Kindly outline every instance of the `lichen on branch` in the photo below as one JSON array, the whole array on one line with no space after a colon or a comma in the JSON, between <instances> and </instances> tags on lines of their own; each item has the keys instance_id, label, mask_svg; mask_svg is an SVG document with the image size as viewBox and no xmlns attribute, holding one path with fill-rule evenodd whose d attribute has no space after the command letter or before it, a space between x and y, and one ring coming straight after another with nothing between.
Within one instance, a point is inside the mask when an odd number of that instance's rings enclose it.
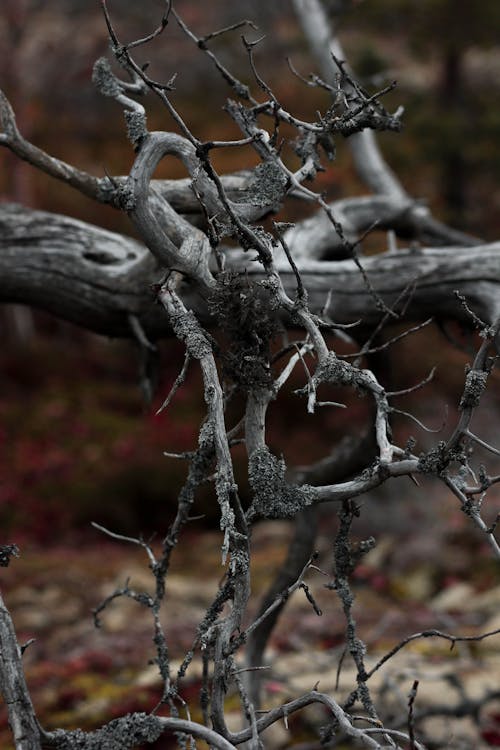
<instances>
[{"instance_id":1,"label":"lichen on branch","mask_svg":"<svg viewBox=\"0 0 500 750\"><path fill-rule=\"evenodd\" d=\"M261 517L280 519L293 518L305 508L311 505L313 500L312 488L308 485L301 486L287 483L285 479L286 465L283 458L279 459L271 453L267 447L263 447L254 451L249 458L248 475L253 494L252 510Z\"/></svg>"}]
</instances>

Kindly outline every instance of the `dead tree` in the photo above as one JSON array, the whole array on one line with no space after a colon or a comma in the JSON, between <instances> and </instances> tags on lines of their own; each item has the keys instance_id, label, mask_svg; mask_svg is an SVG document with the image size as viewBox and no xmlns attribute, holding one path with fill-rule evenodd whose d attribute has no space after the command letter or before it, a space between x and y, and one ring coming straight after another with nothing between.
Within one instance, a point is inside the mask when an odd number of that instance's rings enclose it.
<instances>
[{"instance_id":1,"label":"dead tree","mask_svg":"<svg viewBox=\"0 0 500 750\"><path fill-rule=\"evenodd\" d=\"M500 477L474 465L474 447L480 446L496 456L499 452L470 429L493 365L499 326L499 243L486 244L442 224L405 190L380 153L374 131L400 131L402 112L389 113L382 102L385 90L369 93L355 81L320 0L293 0L291 4L320 71L302 81L323 91L324 108L306 121L285 108L264 78L254 54L258 43L248 21L199 38L168 1L158 27L148 37L126 43L120 38L105 0L101 0L115 62L101 57L94 65L94 85L123 109L135 160L129 175L96 177L54 158L23 137L7 97L0 92L0 144L20 158L98 202L109 204L129 216L141 242L65 217L7 204L1 205L0 300L33 305L100 334L137 339L146 357L155 340L174 335L186 345L186 365L165 402L165 409L182 383L189 362L201 369L207 411L195 450L181 457L190 463L174 522L164 534L160 555L141 539L128 539L144 548L156 583L154 596L123 587L96 609L96 620L112 599L125 595L151 610L164 696L154 713L125 716L92 733L45 730L38 724L23 675L21 653L7 609L0 600L0 682L17 748L130 748L156 740L163 732L203 739L215 748L260 747L264 729L313 703L323 704L330 718L322 740L339 737L363 747L424 747L416 739L410 711L407 729L384 725L370 689L370 677L383 663L369 670L353 615L349 578L358 561L376 542L371 538L355 546L349 536L358 498L395 477L427 475L444 485L500 558L494 523L487 522L487 491ZM302 587L316 608L304 580L314 564L314 542L318 510L326 504L338 506L339 528L334 546L333 577L329 586L341 600L346 620L346 649L357 669L357 681L344 704L316 689L261 713L259 670L273 625L291 593ZM397 445L391 435L392 397L369 364L375 334L395 321L420 324L430 316L462 321L480 332L481 343L466 375L457 421L429 451L417 454L413 443ZM171 556L189 516L197 487L208 480L219 508L224 578L178 673L171 673L167 632L160 617ZM373 422L359 441L345 440L313 466L293 468L271 452L266 441L266 414L297 367L303 372L302 403L308 412L339 406L322 397L331 386L363 393L372 403ZM231 89L225 109L242 133L235 141L200 141L180 115L169 96L175 81L156 81L139 59L143 47L176 24ZM297 527L285 563L254 619L249 621L251 526L261 518L294 519ZM334 155L338 138L347 138L358 171L370 193L329 203L315 187L315 176ZM249 87L228 70L210 47L215 36L240 30L254 84ZM193 659L201 655L204 663L203 724L193 721L178 692ZM250 147L259 155L260 166L234 175L218 175L211 158L216 149ZM150 132L140 96L148 92L160 98L173 122L172 131ZM232 464L232 446L244 441L252 503L243 508ZM272 219L291 195L318 207L316 214L293 225ZM224 703L229 686L235 686L241 699L242 728L234 732L227 727ZM152 179L157 165L167 155L181 161L190 177L175 181ZM376 256L363 257L363 239L373 229L390 231L387 249ZM238 424L227 425L226 407L235 393L244 394L245 409ZM354 356L344 358L335 351L338 339L350 344ZM393 236L414 238L409 249L397 249ZM16 547L4 546L1 560L6 566ZM294 142L283 143L282 127L294 130ZM286 333L301 330L301 340L290 342ZM436 631L428 635L458 639Z\"/></svg>"}]
</instances>

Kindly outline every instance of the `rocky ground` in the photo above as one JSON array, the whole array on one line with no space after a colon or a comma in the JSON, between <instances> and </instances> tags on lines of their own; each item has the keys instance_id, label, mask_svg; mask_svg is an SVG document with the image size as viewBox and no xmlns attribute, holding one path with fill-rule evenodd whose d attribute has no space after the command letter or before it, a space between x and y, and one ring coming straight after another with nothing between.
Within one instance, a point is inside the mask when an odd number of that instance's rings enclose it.
<instances>
[{"instance_id":1,"label":"rocky ground","mask_svg":"<svg viewBox=\"0 0 500 750\"><path fill-rule=\"evenodd\" d=\"M152 624L149 612L128 600L115 601L103 616L101 629L95 629L90 610L128 579L135 590L151 590L152 580L143 551L138 548L105 539L93 546L25 547L20 558L2 573L2 591L13 616L21 644L35 637L24 656L28 680L40 721L47 727L94 727L127 711L152 709L160 694L160 677L153 663ZM360 635L367 644L369 669L407 635L432 628L457 635L474 635L500 629L500 586L494 583L494 568L487 550L465 541L460 528L435 546L435 556L417 555L389 533L379 535L379 543L354 574L355 613ZM392 726L406 727L408 694L415 679L419 680L415 711L428 716L417 724L417 738L423 731L442 747L469 750L500 746L500 701L486 701L485 696L500 688L500 633L479 642L457 643L451 652L449 642L436 638L418 639L407 645L374 674L369 684L384 715L391 717ZM310 570L307 581L323 613L317 616L301 591L294 594L272 640L265 683L266 706L277 705L316 686L341 701L355 683L355 672L348 658L341 660L344 644L344 620L335 594L324 587L327 577ZM178 549L169 580L164 616L174 669L192 642L197 624L215 593L221 574L219 533L192 534ZM254 534L254 592L262 591L283 558L290 532L288 523L261 523ZM304 712L287 727L278 723L267 732L266 747L317 747L318 728L326 717L317 707ZM201 664L195 659L184 683L184 695L196 717ZM318 544L321 567L329 573L329 551L334 520L327 520ZM434 715L438 712L452 714L475 704L477 720ZM0 747L11 750L5 714L1 714ZM229 718L237 722L236 702L228 697ZM170 747L168 739L156 747Z\"/></svg>"}]
</instances>

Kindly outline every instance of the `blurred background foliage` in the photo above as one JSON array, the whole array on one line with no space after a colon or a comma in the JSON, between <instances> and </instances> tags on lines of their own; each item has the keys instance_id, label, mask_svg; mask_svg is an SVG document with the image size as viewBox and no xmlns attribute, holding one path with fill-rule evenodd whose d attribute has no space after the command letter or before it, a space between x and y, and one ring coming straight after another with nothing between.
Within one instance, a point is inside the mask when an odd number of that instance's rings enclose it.
<instances>
[{"instance_id":1,"label":"blurred background foliage","mask_svg":"<svg viewBox=\"0 0 500 750\"><path fill-rule=\"evenodd\" d=\"M3 385L0 395L0 519L4 537L46 542L71 533L84 539L92 519L128 533L168 524L184 472L184 464L162 457L162 451L192 449L204 410L195 368L169 411L155 416L182 363L182 347L171 341L161 343L161 380L153 408L145 406L138 387L139 356L132 342L106 341L37 312L7 308L0 317L4 344L0 356ZM399 86L385 99L388 109L405 106L403 135L381 135L383 151L411 194L428 201L436 216L488 240L500 236L500 110L499 106L500 52L497 42L500 6L495 0L474 4L461 0L329 0L338 15L339 32L348 57L360 80L373 91L396 79ZM98 96L91 83L92 63L109 48L99 3L86 0L3 0L0 16L0 83L13 103L22 134L47 151L96 175L128 173L134 154L125 136L123 117L116 103ZM199 35L249 17L265 36L256 56L260 71L288 108L305 115L326 104L322 92L305 87L290 71L284 58L288 55L304 76L316 69L287 4L237 0L207 4L178 0L177 9ZM150 60L152 77L166 81L177 72L174 102L197 136L206 139L239 136L222 107L229 92L202 54L184 38L172 21L167 32L137 54L141 61ZM0 199L73 216L124 233L133 232L125 217L109 207L100 206L34 170L5 151L0 151ZM323 456L343 433L361 429L367 414L365 403L352 397L349 410L298 419L303 407L291 390L281 409L271 412L270 444L293 464ZM443 365L432 394L414 401L418 416L435 416L437 399L456 403L466 356L444 346L436 331L396 347L385 367L391 381L406 386L438 361ZM145 35L157 25L164 4L160 0L108 0L120 36L127 41ZM346 143L339 142L334 166L320 177L320 184L331 199L365 192L353 170ZM252 82L238 32L220 37L213 44L224 61L243 81ZM251 149L218 151L217 165L221 172L230 172L256 163ZM173 129L167 113L154 97L147 96L150 129ZM175 160L164 160L157 176L186 176ZM212 524L216 516L207 489L201 491L200 508ZM386 242L381 235L370 242L380 251ZM451 374L450 362L458 365L456 380ZM493 389L490 405L496 409L497 397Z\"/></svg>"}]
</instances>

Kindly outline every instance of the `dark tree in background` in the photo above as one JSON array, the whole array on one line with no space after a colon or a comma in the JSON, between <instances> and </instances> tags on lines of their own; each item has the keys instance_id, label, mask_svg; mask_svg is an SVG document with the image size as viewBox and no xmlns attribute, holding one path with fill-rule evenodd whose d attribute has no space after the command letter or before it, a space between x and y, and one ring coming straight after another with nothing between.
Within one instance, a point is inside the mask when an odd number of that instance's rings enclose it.
<instances>
[{"instance_id":1,"label":"dark tree in background","mask_svg":"<svg viewBox=\"0 0 500 750\"><path fill-rule=\"evenodd\" d=\"M419 713L417 679L402 704L372 689L372 676L410 642L431 636L451 642L480 641L499 632L464 635L433 629L411 634L373 664L356 622L351 579L356 568L377 544L373 535L356 542L351 529L362 511L360 498L403 477L407 483L432 480L453 497L495 560L500 557L493 503L488 504L500 479L492 463L500 452L472 425L495 362L499 325L499 246L450 228L410 194L382 156L376 134L401 131L403 108L389 106L393 83L368 88L356 81L335 32L336 16L352 4L297 0L266 13L270 23L296 23L315 62L310 74L303 54L288 61L287 78L314 92L316 110L286 102L261 65L260 51L265 42L251 20L232 23L223 29L200 32L196 6L164 2L154 28L132 40L121 24L119 7L101 2L112 54L96 59L92 82L107 101L106 116L122 109L133 162L128 174L92 174L42 151L16 118L23 96L13 103L0 91L0 143L16 157L98 204L113 208L129 221L136 239L70 218L9 203L1 204L0 300L40 308L95 333L134 340L142 355L142 388L149 399L154 389L157 341L175 338L185 349L184 364L160 409L167 410L193 368L200 374L205 410L195 447L169 457L187 466L173 522L152 542L98 526L102 534L143 548L154 583L149 593L126 584L94 608L96 626L113 600L125 596L151 612L162 699L150 713L129 713L92 732L43 729L38 723L23 674L22 655L8 610L0 599L1 685L16 748L134 748L174 735L181 746L200 738L215 748L267 746L265 730L317 704L322 720L313 722L317 741L325 746L422 748L441 746L424 720L450 711L437 703ZM324 573L326 590L339 602L345 619L343 662L352 661L356 675L346 697L318 687L269 707L262 695L262 677L269 663L265 648L290 595L301 589L317 616L322 614L309 584ZM393 344L430 324L433 318L449 338L451 325L459 322L473 344L460 399L441 433L422 443L393 430L394 417L401 414L426 429L404 406L403 396L424 395L433 373L401 390L391 390L386 354ZM199 623L192 646L174 671L169 650L169 620L162 608L169 583L169 568L192 512L198 490L208 487L219 520L223 573L217 593ZM320 411L352 408L352 394L365 398L366 423L355 436L348 435L308 466L290 466L268 440L268 414L291 388L311 421ZM200 137L196 125L187 121L175 95L190 62L169 56L181 37L195 56L228 87L223 114L215 110L209 139ZM252 528L263 519L289 519L295 528L286 559L261 602L252 601ZM322 180L324 169L335 169L336 148L346 139L357 175L367 193L328 200ZM318 564L315 541L323 509L334 506L338 515L326 573ZM7 4L4 14L22 44L43 7ZM497 689L476 697L463 694L454 711L480 722L480 709L500 697ZM200 695L190 703L181 696L192 665L201 659L203 680ZM163 114L150 127L143 94L160 102ZM178 179L155 179L156 168L163 161L176 164ZM65 75L77 75L87 51L78 44ZM18 552L14 540L4 539L0 562L5 568ZM159 48L170 72L160 75L147 53ZM242 717L238 728L228 724L228 707L235 695ZM231 66L228 50L237 39L245 65ZM221 173L235 152L247 168L234 173ZM245 478L235 475L234 454L244 450ZM8 83L26 80L15 64L4 72ZM454 87L447 81L441 99L455 105ZM75 25L86 16L81 3L74 3ZM450 76L451 55L458 36L444 62ZM309 217L291 222L304 209Z\"/></svg>"},{"instance_id":2,"label":"dark tree in background","mask_svg":"<svg viewBox=\"0 0 500 750\"><path fill-rule=\"evenodd\" d=\"M483 2L480 9L467 2L452 2L448 0L427 0L418 3L395 0L384 0L380 3L365 4L358 13L360 21L372 24L381 31L389 34L404 26L408 43L417 59L432 61L435 71L432 75L433 105L429 113L417 99L413 113L428 158L436 162L439 178L437 183L443 198L445 211L455 225L463 227L473 220L478 194L471 182L471 176L478 173L493 176L498 168L494 154L498 128L495 124L496 115L491 106L491 78L495 76L495 50L500 22L500 6L494 1Z\"/></svg>"}]
</instances>

